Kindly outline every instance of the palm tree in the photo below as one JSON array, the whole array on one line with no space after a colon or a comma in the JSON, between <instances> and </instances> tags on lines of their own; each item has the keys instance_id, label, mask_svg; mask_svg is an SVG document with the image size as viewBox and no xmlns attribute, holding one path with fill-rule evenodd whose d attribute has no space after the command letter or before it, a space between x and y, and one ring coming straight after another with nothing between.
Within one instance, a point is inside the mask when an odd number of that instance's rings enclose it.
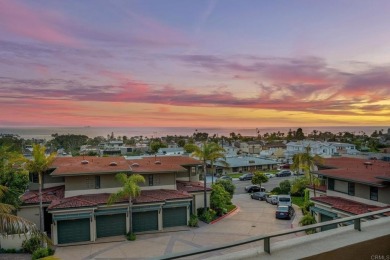
<instances>
[{"instance_id":1,"label":"palm tree","mask_svg":"<svg viewBox=\"0 0 390 260\"><path fill-rule=\"evenodd\" d=\"M316 197L316 185L319 185L319 179L314 176L313 175L312 171L314 170L316 163L320 163L322 161L322 157L321 157L317 155L313 156L310 153L311 148L308 146L305 148L305 152L296 154L293 157L293 162L292 169L300 171L301 170L305 173L305 177L308 179L310 184L313 185L314 196Z\"/></svg>"},{"instance_id":2,"label":"palm tree","mask_svg":"<svg viewBox=\"0 0 390 260\"><path fill-rule=\"evenodd\" d=\"M53 153L48 156L45 155L46 147L38 144L34 144L33 147L32 156L33 154L33 160L27 162L27 168L29 172L35 174L33 173L38 174L39 186L39 210L40 224L40 228L41 232L44 232L44 219L42 197L43 179L43 175L49 168L55 158L56 154L57 153Z\"/></svg>"},{"instance_id":3,"label":"palm tree","mask_svg":"<svg viewBox=\"0 0 390 260\"><path fill-rule=\"evenodd\" d=\"M32 233L30 234L40 237L44 241L51 243L50 239L45 235L41 233L34 223L13 214L17 210L13 205L2 203L0 203L0 236L5 236L9 234L23 234ZM9 190L6 186L0 185L0 200L4 195L5 193L9 191Z\"/></svg>"},{"instance_id":4,"label":"palm tree","mask_svg":"<svg viewBox=\"0 0 390 260\"><path fill-rule=\"evenodd\" d=\"M141 190L139 186L137 185L140 183L144 183L145 181L144 177L142 175L136 174L128 175L124 173L120 173L116 175L116 178L120 181L123 186L120 190L116 193L111 194L108 200L107 204L110 205L122 199L127 197L128 198L129 206L129 217L130 227L130 231L131 233L133 229L132 224L132 200L137 197L141 194Z\"/></svg>"},{"instance_id":5,"label":"palm tree","mask_svg":"<svg viewBox=\"0 0 390 260\"><path fill-rule=\"evenodd\" d=\"M317 223L316 219L309 213L306 213L301 219L299 222L300 226L312 225ZM312 234L316 232L316 230L314 229L311 229L304 231L308 234Z\"/></svg>"},{"instance_id":6,"label":"palm tree","mask_svg":"<svg viewBox=\"0 0 390 260\"><path fill-rule=\"evenodd\" d=\"M198 158L203 162L204 180L204 211L208 210L207 209L207 191L206 187L207 163L209 161L212 163L216 161L217 159L226 157L225 156L224 154L225 150L223 148L216 143L212 142L204 142L201 148L195 145L191 145L191 149L193 149L193 151L192 155Z\"/></svg>"}]
</instances>

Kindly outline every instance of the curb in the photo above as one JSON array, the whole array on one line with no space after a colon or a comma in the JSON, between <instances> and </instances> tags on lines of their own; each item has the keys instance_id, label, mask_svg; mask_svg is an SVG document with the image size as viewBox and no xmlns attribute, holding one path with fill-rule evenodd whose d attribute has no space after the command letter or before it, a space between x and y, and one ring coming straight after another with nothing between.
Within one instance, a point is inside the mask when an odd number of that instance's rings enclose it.
<instances>
[{"instance_id":1,"label":"curb","mask_svg":"<svg viewBox=\"0 0 390 260\"><path fill-rule=\"evenodd\" d=\"M236 208L228 213L210 222L209 224L214 224L230 215L240 209L239 208L237 205Z\"/></svg>"}]
</instances>

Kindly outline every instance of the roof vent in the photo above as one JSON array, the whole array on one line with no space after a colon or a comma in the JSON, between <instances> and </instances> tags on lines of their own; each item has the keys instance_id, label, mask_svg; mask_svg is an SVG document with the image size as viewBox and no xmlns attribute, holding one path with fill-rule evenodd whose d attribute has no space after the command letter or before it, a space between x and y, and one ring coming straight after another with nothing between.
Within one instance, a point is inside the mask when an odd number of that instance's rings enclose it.
<instances>
[{"instance_id":1,"label":"roof vent","mask_svg":"<svg viewBox=\"0 0 390 260\"><path fill-rule=\"evenodd\" d=\"M88 164L90 162L87 160L83 160L82 159L81 164Z\"/></svg>"},{"instance_id":2,"label":"roof vent","mask_svg":"<svg viewBox=\"0 0 390 260\"><path fill-rule=\"evenodd\" d=\"M117 163L115 162L110 162L109 166L117 166Z\"/></svg>"},{"instance_id":3,"label":"roof vent","mask_svg":"<svg viewBox=\"0 0 390 260\"><path fill-rule=\"evenodd\" d=\"M156 161L153 163L157 164L161 164L161 161Z\"/></svg>"},{"instance_id":4,"label":"roof vent","mask_svg":"<svg viewBox=\"0 0 390 260\"><path fill-rule=\"evenodd\" d=\"M137 163L132 163L132 165L130 166L135 167L139 167L139 164Z\"/></svg>"}]
</instances>

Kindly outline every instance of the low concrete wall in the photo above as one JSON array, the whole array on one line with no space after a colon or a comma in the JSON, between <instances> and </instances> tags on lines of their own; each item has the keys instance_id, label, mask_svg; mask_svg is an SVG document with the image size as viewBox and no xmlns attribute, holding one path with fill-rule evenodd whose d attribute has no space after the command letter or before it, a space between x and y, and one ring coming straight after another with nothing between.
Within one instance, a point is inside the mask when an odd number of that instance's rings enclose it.
<instances>
[{"instance_id":1,"label":"low concrete wall","mask_svg":"<svg viewBox=\"0 0 390 260\"><path fill-rule=\"evenodd\" d=\"M32 236L29 234L25 234L27 235L8 235L4 237L0 236L0 248L5 249L14 249L18 250L22 248L22 242L30 238Z\"/></svg>"}]
</instances>

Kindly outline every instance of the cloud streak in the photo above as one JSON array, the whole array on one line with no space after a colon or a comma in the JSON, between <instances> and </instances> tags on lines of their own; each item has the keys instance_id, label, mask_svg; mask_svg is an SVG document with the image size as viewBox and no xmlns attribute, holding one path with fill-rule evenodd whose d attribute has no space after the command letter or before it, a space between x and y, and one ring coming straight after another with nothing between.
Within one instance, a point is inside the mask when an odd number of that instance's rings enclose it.
<instances>
[{"instance_id":1,"label":"cloud streak","mask_svg":"<svg viewBox=\"0 0 390 260\"><path fill-rule=\"evenodd\" d=\"M390 111L389 105L374 103L389 100L390 93L390 77L389 73L390 67L372 67L360 72L348 73L328 67L323 60L311 57L300 60L296 59L280 59L252 58L253 63L233 62L216 56L194 55L188 55L178 58L188 65L201 67L227 77L243 74L246 78L238 80L249 82L257 87L257 94L247 97L238 97L239 89L236 93L220 87L211 88L206 92L194 89L188 89L171 86L158 86L135 80L130 75L108 70L101 70L99 75L112 79L116 84L98 85L88 84L75 80L50 79L46 80L23 80L6 77L0 78L0 92L3 97L12 98L28 97L34 99L58 99L86 101L133 103L144 103L179 106L221 107L263 109L270 109L278 111L303 111L317 114L340 115L376 115L386 111Z\"/></svg>"}]
</instances>

